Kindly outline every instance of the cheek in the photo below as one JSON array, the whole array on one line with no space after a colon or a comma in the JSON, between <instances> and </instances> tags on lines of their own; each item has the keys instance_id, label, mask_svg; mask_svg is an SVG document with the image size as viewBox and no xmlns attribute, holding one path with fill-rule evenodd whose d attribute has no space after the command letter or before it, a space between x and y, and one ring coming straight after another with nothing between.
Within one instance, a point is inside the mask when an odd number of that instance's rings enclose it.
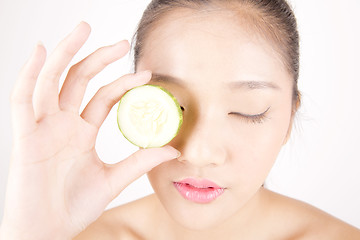
<instances>
[{"instance_id":1,"label":"cheek","mask_svg":"<svg viewBox=\"0 0 360 240\"><path fill-rule=\"evenodd\" d=\"M229 126L228 135L233 137L228 139L229 149L231 148L229 160L234 170L233 174L239 178L239 181L252 182L260 186L266 178L276 159L282 147L288 132L291 120L291 108L289 108L273 111L269 117L264 123L258 124L249 124L237 122L234 119Z\"/></svg>"}]
</instances>

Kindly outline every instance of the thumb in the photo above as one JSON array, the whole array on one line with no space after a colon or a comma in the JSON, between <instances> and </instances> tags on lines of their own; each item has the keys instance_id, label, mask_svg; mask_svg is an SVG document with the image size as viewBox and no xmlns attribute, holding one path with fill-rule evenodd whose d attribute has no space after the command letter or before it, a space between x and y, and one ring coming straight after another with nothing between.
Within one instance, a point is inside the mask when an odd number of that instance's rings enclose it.
<instances>
[{"instance_id":1,"label":"thumb","mask_svg":"<svg viewBox=\"0 0 360 240\"><path fill-rule=\"evenodd\" d=\"M131 183L149 171L156 166L162 163L179 157L181 152L168 145L160 148L141 149L136 152L127 158L120 162L115 164L106 164L106 170L108 181L112 190L112 197L114 198L120 194L123 189L124 189Z\"/></svg>"}]
</instances>

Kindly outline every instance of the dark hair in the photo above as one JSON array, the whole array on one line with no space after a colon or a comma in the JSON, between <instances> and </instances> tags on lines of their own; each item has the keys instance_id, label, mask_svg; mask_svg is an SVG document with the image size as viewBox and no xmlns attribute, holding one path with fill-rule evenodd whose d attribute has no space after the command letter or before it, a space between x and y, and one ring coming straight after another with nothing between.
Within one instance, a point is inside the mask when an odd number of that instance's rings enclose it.
<instances>
[{"instance_id":1,"label":"dark hair","mask_svg":"<svg viewBox=\"0 0 360 240\"><path fill-rule=\"evenodd\" d=\"M295 15L286 0L152 0L144 12L134 37L135 42L134 51L134 64L136 69L138 61L141 56L145 40L151 30L168 14L177 9L190 9L194 11L203 11L208 9L229 10L238 14L250 28L265 38L274 42L274 47L280 55L284 64L294 80L293 89L293 112L297 110L300 104L300 94L297 85L299 74L299 37Z\"/></svg>"}]
</instances>

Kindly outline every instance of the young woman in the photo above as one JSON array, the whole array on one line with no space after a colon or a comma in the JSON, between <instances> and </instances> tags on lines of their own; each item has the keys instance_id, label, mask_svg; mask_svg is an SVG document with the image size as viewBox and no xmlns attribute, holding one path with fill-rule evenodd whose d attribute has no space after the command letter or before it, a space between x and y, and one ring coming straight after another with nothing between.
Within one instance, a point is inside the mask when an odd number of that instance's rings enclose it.
<instances>
[{"instance_id":1,"label":"young woman","mask_svg":"<svg viewBox=\"0 0 360 240\"><path fill-rule=\"evenodd\" d=\"M267 190L263 184L282 146L286 143L291 131L293 118L300 104L300 95L297 88L299 48L296 20L288 4L282 0L192 0L153 0L145 12L136 34L135 57L136 74L129 74L100 89L79 116L78 112L88 81L106 66L125 55L129 49L128 42L122 41L114 45L101 48L71 68L59 93L58 84L60 75L89 36L90 28L84 21L61 43L45 62L45 49L40 43L22 70L12 95L12 108L14 131L14 143L4 217L0 231L0 239L252 239L360 239L359 230L309 205ZM104 164L97 155L94 146L98 130L112 107L128 89L147 83L161 85L172 92L182 105L184 122L178 135L166 147L140 150L122 162L112 165ZM130 182L147 172L155 194L125 205L103 212L108 203L114 199Z\"/></svg>"}]
</instances>

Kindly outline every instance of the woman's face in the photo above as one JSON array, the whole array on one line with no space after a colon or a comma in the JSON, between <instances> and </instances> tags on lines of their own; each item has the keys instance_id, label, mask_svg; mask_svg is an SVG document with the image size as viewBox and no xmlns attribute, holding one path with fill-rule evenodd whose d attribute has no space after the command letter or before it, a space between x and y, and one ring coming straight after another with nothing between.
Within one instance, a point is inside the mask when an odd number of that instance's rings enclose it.
<instances>
[{"instance_id":1,"label":"woman's face","mask_svg":"<svg viewBox=\"0 0 360 240\"><path fill-rule=\"evenodd\" d=\"M137 67L138 71L150 69L153 73L153 79L151 83L163 86L172 92L184 109L184 121L179 133L169 144L182 152L181 158L161 164L148 173L149 179L157 195L165 208L175 221L190 229L203 229L219 225L239 213L257 195L290 131L292 114L292 80L276 52L267 41L246 30L226 13L196 13L189 11L176 11L163 19L148 35ZM213 184L195 182L205 180L209 180L220 187L215 195Z\"/></svg>"}]
</instances>

